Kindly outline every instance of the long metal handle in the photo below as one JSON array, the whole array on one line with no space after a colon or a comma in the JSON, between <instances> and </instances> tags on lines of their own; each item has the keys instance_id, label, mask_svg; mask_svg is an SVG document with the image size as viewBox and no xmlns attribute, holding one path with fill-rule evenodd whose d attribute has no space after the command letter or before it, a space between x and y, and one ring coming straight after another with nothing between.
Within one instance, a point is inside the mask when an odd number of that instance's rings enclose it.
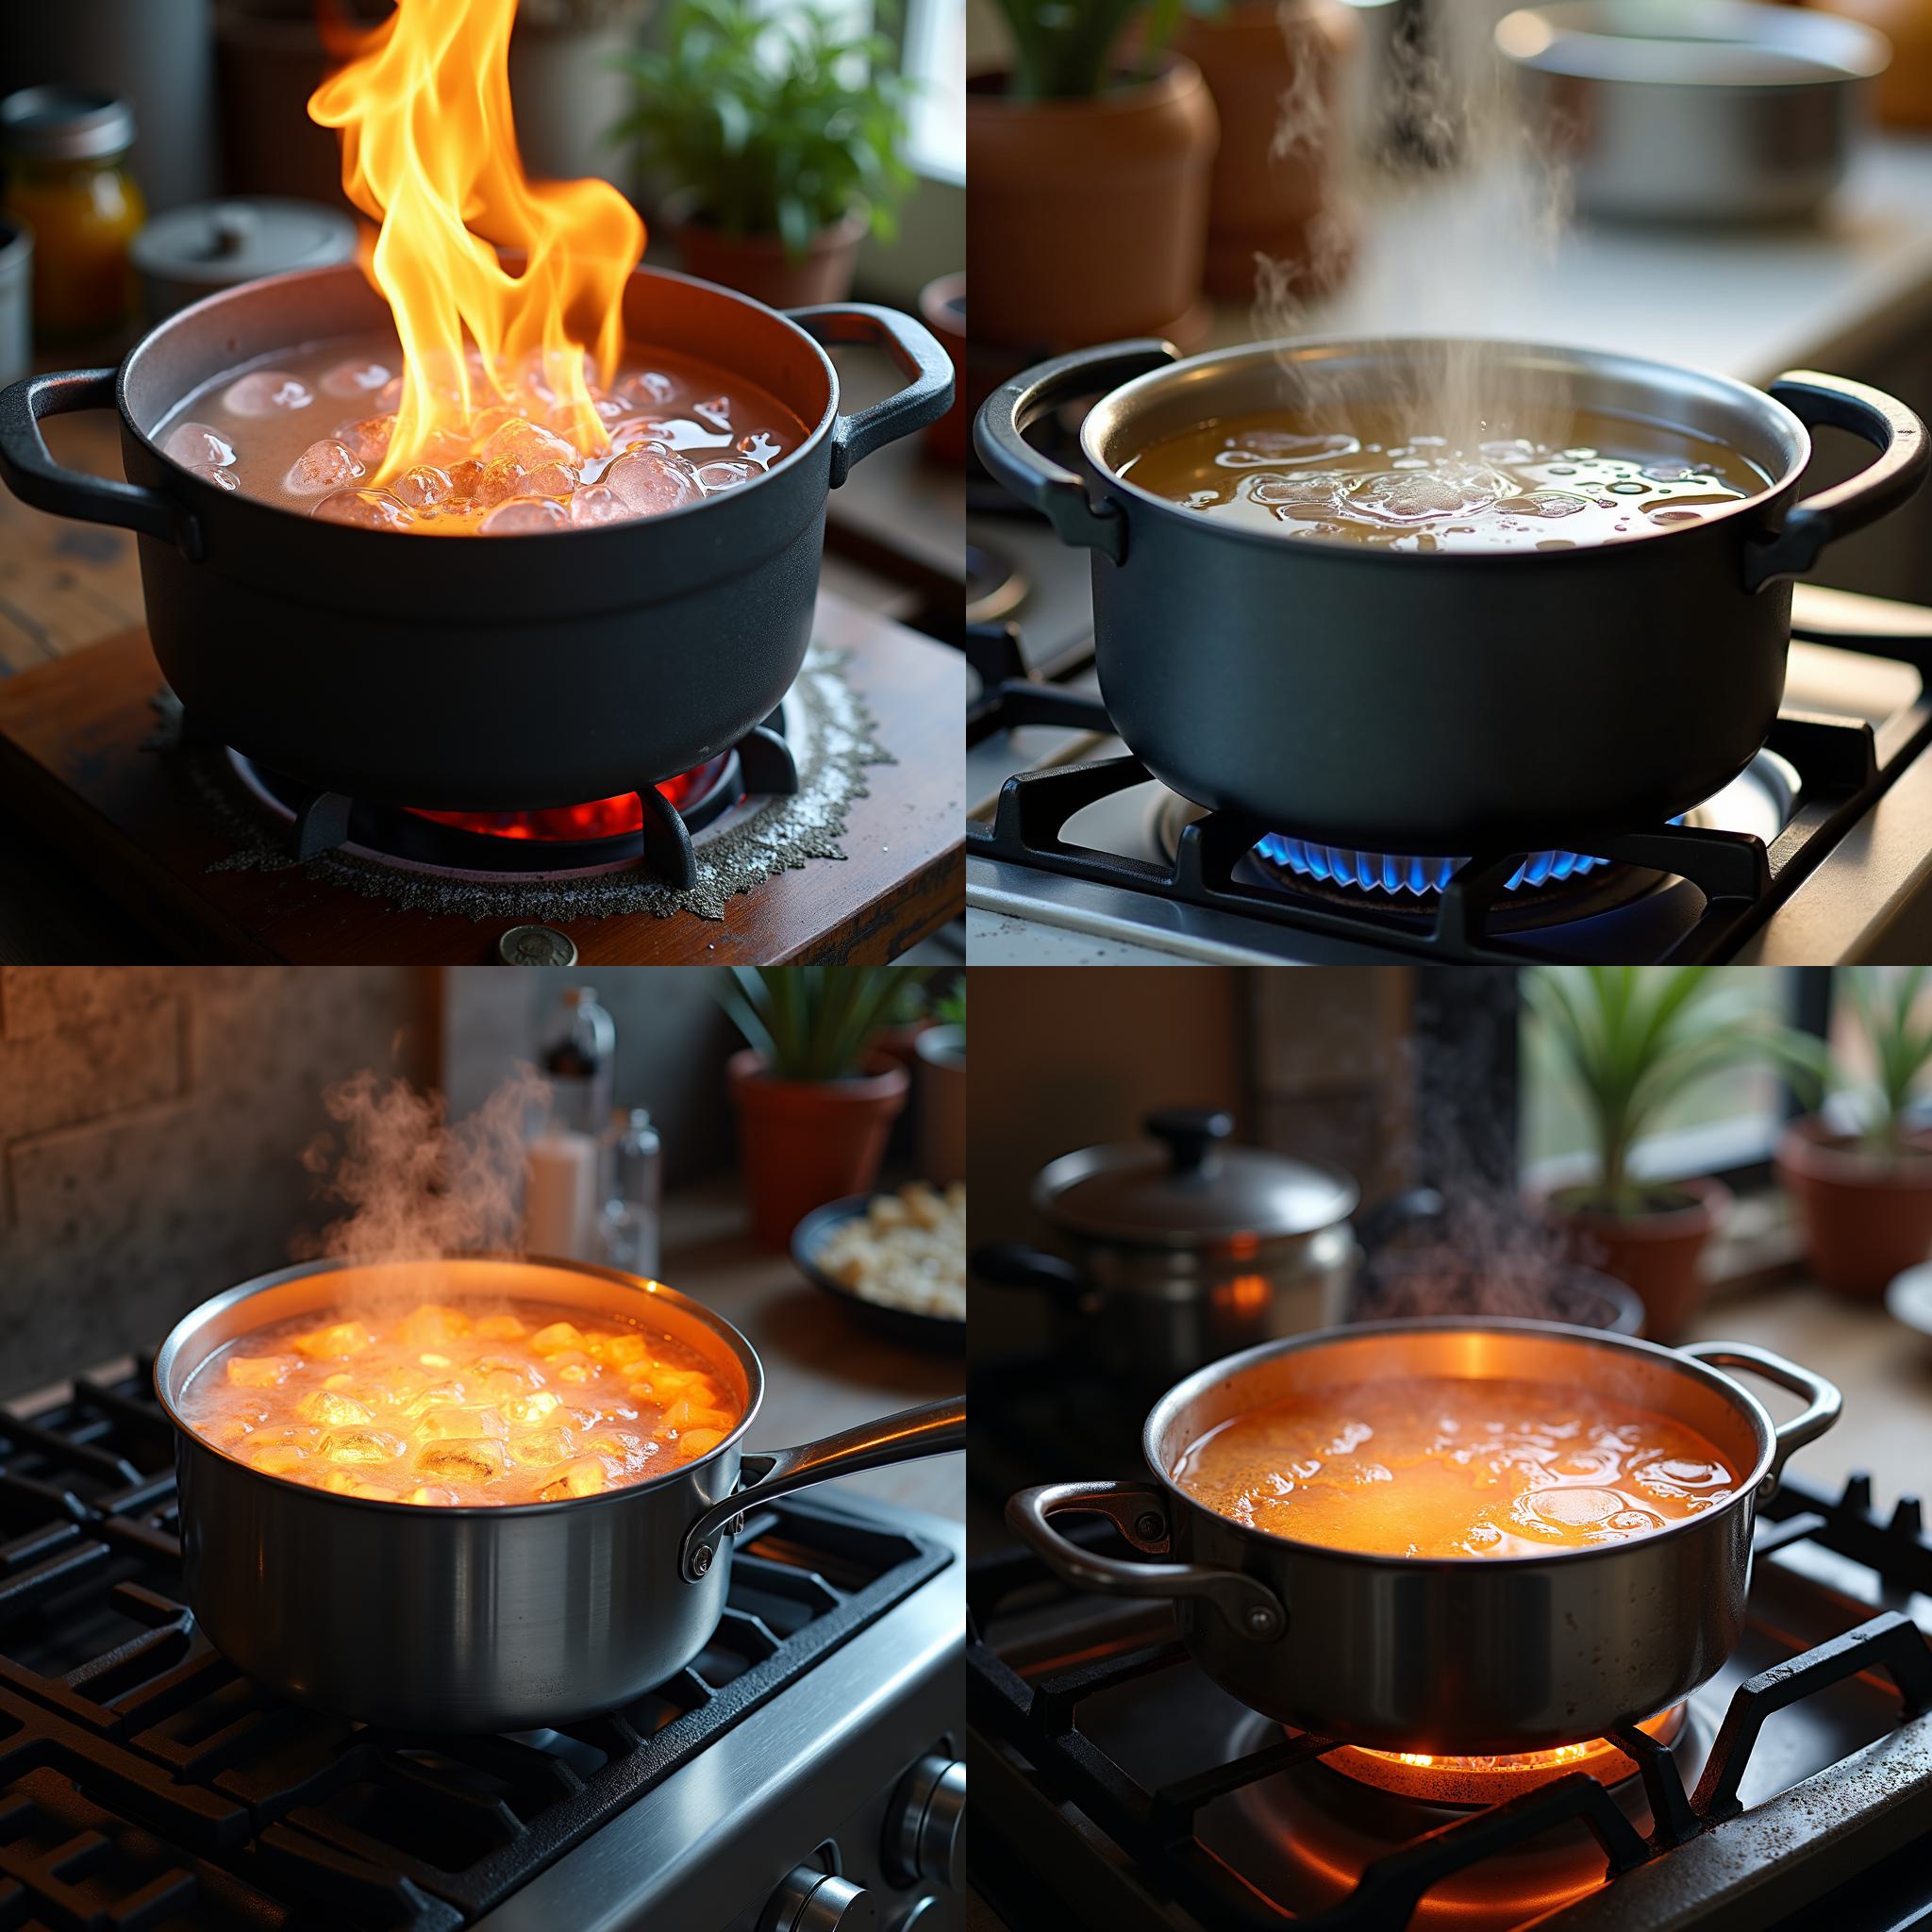
<instances>
[{"instance_id":1,"label":"long metal handle","mask_svg":"<svg viewBox=\"0 0 1932 1932\"><path fill-rule=\"evenodd\" d=\"M132 529L175 544L193 559L202 554L201 531L191 513L165 493L148 487L67 469L56 460L40 428L42 418L114 405L116 372L111 368L28 375L0 392L0 476L20 500L55 514Z\"/></svg>"},{"instance_id":2,"label":"long metal handle","mask_svg":"<svg viewBox=\"0 0 1932 1932\"><path fill-rule=\"evenodd\" d=\"M1046 516L1065 543L1098 549L1117 564L1125 558L1125 520L1115 503L1091 504L1082 477L1042 455L1025 441L1025 431L1059 406L1081 395L1096 394L1178 359L1178 351L1164 341L1144 339L1084 349L1035 367L1002 386L984 404L974 424L974 441L980 457L994 478L1022 502Z\"/></svg>"},{"instance_id":3,"label":"long metal handle","mask_svg":"<svg viewBox=\"0 0 1932 1932\"><path fill-rule=\"evenodd\" d=\"M831 441L831 486L841 485L852 466L877 448L934 423L949 409L954 396L954 369L946 350L918 320L898 310L873 305L844 303L790 309L787 316L824 345L868 345L885 350L911 381L892 395L835 421Z\"/></svg>"},{"instance_id":4,"label":"long metal handle","mask_svg":"<svg viewBox=\"0 0 1932 1932\"><path fill-rule=\"evenodd\" d=\"M1164 1497L1149 1484L1121 1482L1069 1482L1028 1489L1010 1497L1005 1509L1008 1525L1058 1576L1078 1590L1118 1597L1171 1599L1193 1597L1210 1602L1238 1634L1256 1641L1276 1641L1288 1628L1288 1614L1277 1596L1264 1584L1241 1573L1192 1563L1132 1562L1097 1555L1071 1541L1053 1527L1051 1518L1061 1513L1094 1513L1108 1516L1134 1546L1156 1556L1167 1554L1170 1539Z\"/></svg>"},{"instance_id":5,"label":"long metal handle","mask_svg":"<svg viewBox=\"0 0 1932 1932\"><path fill-rule=\"evenodd\" d=\"M1080 1270L1063 1258L1022 1242L986 1242L973 1249L968 1257L971 1275L996 1289L1044 1293L1070 1308L1075 1309L1097 1299L1093 1287Z\"/></svg>"},{"instance_id":6,"label":"long metal handle","mask_svg":"<svg viewBox=\"0 0 1932 1932\"><path fill-rule=\"evenodd\" d=\"M1678 1352L1715 1368L1744 1368L1807 1400L1806 1409L1774 1429L1774 1457L1760 1494L1767 1497L1774 1491L1787 1458L1796 1450L1818 1438L1838 1421L1843 1402L1837 1387L1817 1374L1765 1349L1744 1342L1709 1341L1679 1344Z\"/></svg>"},{"instance_id":7,"label":"long metal handle","mask_svg":"<svg viewBox=\"0 0 1932 1932\"><path fill-rule=\"evenodd\" d=\"M872 1468L964 1449L966 1445L966 1401L962 1396L909 1408L799 1446L762 1455L747 1452L741 1467L756 1472L743 1478L733 1494L703 1509L687 1529L679 1567L686 1580L696 1581L709 1571L721 1535L735 1533L738 1520L749 1509L783 1494Z\"/></svg>"},{"instance_id":8,"label":"long metal handle","mask_svg":"<svg viewBox=\"0 0 1932 1932\"><path fill-rule=\"evenodd\" d=\"M1767 534L1745 563L1745 588L1755 591L1776 580L1799 575L1812 566L1826 544L1866 525L1905 503L1923 485L1932 461L1924 425L1911 410L1880 391L1836 376L1806 370L1781 375L1768 391L1809 427L1824 425L1855 433L1878 450L1877 459L1853 476L1794 505L1776 532Z\"/></svg>"}]
</instances>

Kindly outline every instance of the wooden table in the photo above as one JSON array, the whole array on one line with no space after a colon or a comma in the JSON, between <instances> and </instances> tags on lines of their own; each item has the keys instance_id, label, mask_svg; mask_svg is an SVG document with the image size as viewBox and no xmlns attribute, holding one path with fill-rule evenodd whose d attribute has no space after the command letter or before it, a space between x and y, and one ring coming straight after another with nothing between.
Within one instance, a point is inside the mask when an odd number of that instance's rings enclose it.
<instances>
[{"instance_id":1,"label":"wooden table","mask_svg":"<svg viewBox=\"0 0 1932 1932\"><path fill-rule=\"evenodd\" d=\"M907 1348L858 1324L824 1292L799 1276L788 1257L758 1248L737 1230L736 1210L711 1217L713 1228L689 1243L668 1249L661 1272L668 1281L721 1313L749 1338L764 1364L768 1387L752 1442L758 1449L790 1446L908 1407L958 1393L965 1389L965 1355L932 1354ZM841 1480L826 1494L857 1493L959 1521L964 1515L964 1457L954 1454L862 1473Z\"/></svg>"}]
</instances>

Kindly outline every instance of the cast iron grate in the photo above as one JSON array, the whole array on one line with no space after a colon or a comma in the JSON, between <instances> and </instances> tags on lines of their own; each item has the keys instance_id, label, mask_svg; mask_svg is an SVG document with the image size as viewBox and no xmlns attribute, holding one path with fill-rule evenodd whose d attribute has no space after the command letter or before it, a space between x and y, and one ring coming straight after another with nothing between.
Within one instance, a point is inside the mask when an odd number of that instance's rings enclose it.
<instances>
[{"instance_id":1,"label":"cast iron grate","mask_svg":"<svg viewBox=\"0 0 1932 1932\"><path fill-rule=\"evenodd\" d=\"M1191 1667L1187 1650L1174 1640L1087 1656L1040 1675L1022 1676L986 1638L992 1622L1015 1597L1067 1593L1030 1552L1008 1549L969 1564L968 1713L973 1732L1019 1753L1024 1777L1051 1806L1072 1805L1110 1841L1108 1856L1127 1858L1155 1894L1174 1903L1193 1924L1215 1927L1279 1926L1284 1916L1195 1834L1195 1819L1210 1803L1336 1750L1336 1740L1300 1734L1154 1789L1137 1779L1079 1726L1084 1701L1153 1673ZM1900 1724L1932 1711L1932 1644L1908 1616L1890 1610L1747 1679L1735 1691L1693 1791L1687 1790L1673 1753L1631 1725L1612 1735L1640 1769L1652 1824L1644 1834L1595 1778L1577 1772L1425 1833L1366 1867L1348 1895L1322 1912L1294 1920L1308 1932L1401 1932L1433 1886L1565 1824L1582 1824L1598 1842L1611 1881L1740 1814L1739 1788L1765 1722L1778 1711L1861 1672L1886 1680L1896 1692ZM1834 1500L1789 1475L1760 1512L1757 1555L1810 1539L1874 1570L1890 1590L1932 1595L1932 1543L1924 1535L1919 1500L1906 1496L1884 1524L1872 1516L1870 1478L1858 1476Z\"/></svg>"},{"instance_id":2,"label":"cast iron grate","mask_svg":"<svg viewBox=\"0 0 1932 1932\"><path fill-rule=\"evenodd\" d=\"M1077 812L1121 791L1153 782L1147 769L1132 755L1015 774L1005 781L991 824L968 824L968 854L1324 937L1368 941L1416 957L1472 963L1514 963L1549 957L1549 928L1539 938L1509 931L1505 888L1535 848L1477 854L1464 862L1421 911L1374 902L1338 904L1333 896L1241 874L1244 862L1266 837L1293 831L1225 812L1212 812L1184 827L1171 863L1118 855L1067 841L1063 829ZM1793 712L1781 714L1765 747L1792 765L1801 779L1798 810L1774 841L1716 827L1671 824L1578 841L1555 834L1539 846L1576 848L1591 858L1690 881L1706 902L1694 924L1660 957L1676 962L1723 958L1795 889L1907 763L1932 742L1932 704L1923 698L1879 725ZM971 642L982 690L969 718L969 742L994 731L1046 726L1111 736L1112 726L1101 699L1013 673L1020 655L1011 634L985 625ZM1907 663L1932 676L1932 641L1863 635L1823 640Z\"/></svg>"},{"instance_id":3,"label":"cast iron grate","mask_svg":"<svg viewBox=\"0 0 1932 1932\"><path fill-rule=\"evenodd\" d=\"M202 1638L181 1598L172 1441L143 1361L122 1380L79 1379L62 1400L23 1421L0 1411L0 1927L113 1926L116 1932L296 1932L310 1926L373 1932L446 1932L481 1915L834 1651L951 1560L942 1547L867 1516L790 1498L749 1516L734 1560L727 1613L711 1643L692 1665L632 1707L559 1730L465 1739L378 1731L290 1705L242 1677Z\"/></svg>"}]
</instances>

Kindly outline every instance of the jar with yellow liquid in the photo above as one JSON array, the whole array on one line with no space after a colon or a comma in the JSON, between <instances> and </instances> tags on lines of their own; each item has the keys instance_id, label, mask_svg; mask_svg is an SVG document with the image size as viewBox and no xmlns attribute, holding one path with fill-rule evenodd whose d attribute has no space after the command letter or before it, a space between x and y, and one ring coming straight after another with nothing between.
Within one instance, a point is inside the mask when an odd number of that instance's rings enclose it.
<instances>
[{"instance_id":1,"label":"jar with yellow liquid","mask_svg":"<svg viewBox=\"0 0 1932 1932\"><path fill-rule=\"evenodd\" d=\"M34 236L33 311L36 335L42 341L102 336L119 327L131 312L133 286L128 260L129 243L146 217L142 196L125 163L136 128L129 103L103 92L61 85L23 90L0 101L0 147L6 162L5 206L8 213L29 228Z\"/></svg>"}]
</instances>

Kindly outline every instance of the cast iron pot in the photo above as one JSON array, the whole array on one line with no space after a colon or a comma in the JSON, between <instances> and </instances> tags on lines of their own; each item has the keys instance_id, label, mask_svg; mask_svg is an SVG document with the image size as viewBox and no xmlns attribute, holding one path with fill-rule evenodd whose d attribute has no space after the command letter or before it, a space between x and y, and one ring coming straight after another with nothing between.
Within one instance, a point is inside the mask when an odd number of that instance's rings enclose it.
<instances>
[{"instance_id":1,"label":"cast iron pot","mask_svg":"<svg viewBox=\"0 0 1932 1932\"><path fill-rule=\"evenodd\" d=\"M1343 422L1348 402L1440 395L1451 358L1470 346L1421 339L1273 341L1180 360L1159 341L1108 344L1037 366L997 391L976 419L976 443L989 470L1018 498L1046 515L1064 542L1091 549L1097 670L1113 725L1153 774L1193 802L1324 842L1432 855L1506 854L1658 826L1723 789L1761 748L1778 710L1790 635L1790 579L1810 568L1826 543L1899 507L1921 483L1929 461L1922 424L1890 397L1827 375L1788 374L1767 394L1732 379L1621 355L1522 344L1484 344L1497 391L1553 410L1586 407L1696 430L1740 452L1774 481L1760 493L1705 518L1609 544L1510 554L1414 553L1235 528L1145 491L1120 468L1155 440L1281 402L1306 378ZM1819 423L1853 431L1880 453L1859 475L1798 503L1796 490ZM1080 428L1084 477L1036 451L1024 433L1074 398L1104 391Z\"/></svg>"},{"instance_id":2,"label":"cast iron pot","mask_svg":"<svg viewBox=\"0 0 1932 1932\"><path fill-rule=\"evenodd\" d=\"M186 394L218 373L322 339L391 329L388 307L353 265L272 277L209 297L168 318L133 348L119 369L29 376L0 394L0 475L19 497L44 509L137 530L149 631L162 669L197 729L319 791L451 810L533 808L625 793L689 769L736 741L772 711L795 678L809 641L827 494L864 456L942 414L953 392L949 359L920 323L891 310L845 303L783 316L723 288L641 267L625 290L631 341L684 353L757 381L790 407L810 433L763 477L681 509L628 524L522 537L419 538L334 525L216 488L161 456L150 434ZM40 417L113 404L120 415L126 484L77 474L56 463L39 431ZM848 416L840 414L838 376L821 342L876 344L913 379L899 393Z\"/></svg>"},{"instance_id":3,"label":"cast iron pot","mask_svg":"<svg viewBox=\"0 0 1932 1932\"><path fill-rule=\"evenodd\" d=\"M1024 1491L1008 1500L1008 1522L1057 1574L1083 1591L1173 1600L1183 1641L1209 1676L1256 1711L1322 1736L1384 1748L1457 1755L1522 1752L1600 1736L1669 1708L1717 1672L1741 1635L1756 1504L1774 1488L1787 1457L1837 1419L1839 1391L1810 1373L1749 1344L1708 1342L1671 1350L1628 1337L1551 1324L1449 1320L1365 1325L1272 1343L1206 1368L1174 1387L1148 1414L1141 1443L1153 1482L1065 1482ZM1245 1527L1193 1501L1168 1474L1181 1453L1209 1428L1299 1390L1393 1374L1516 1377L1585 1386L1685 1422L1704 1434L1743 1475L1730 1500L1642 1539L1543 1556L1467 1559L1404 1558L1310 1545ZM1096 1555L1061 1536L1052 1519L1073 1511L1107 1515L1136 1548L1167 1560L1146 1563ZM1745 1368L1807 1398L1804 1412L1775 1429L1758 1401L1711 1364Z\"/></svg>"},{"instance_id":4,"label":"cast iron pot","mask_svg":"<svg viewBox=\"0 0 1932 1932\"><path fill-rule=\"evenodd\" d=\"M594 1315L646 1321L736 1363L745 1412L737 1427L704 1457L655 1479L585 1499L499 1507L428 1507L340 1495L267 1475L205 1441L183 1420L179 1403L192 1374L221 1344L267 1324L343 1306L351 1295L421 1275L425 1264L308 1264L258 1279L213 1297L177 1324L155 1359L156 1391L175 1430L182 1558L189 1604L207 1637L244 1674L299 1702L368 1722L452 1732L519 1731L615 1708L667 1680L700 1652L724 1614L734 1537L741 1515L774 1496L861 1470L965 1447L964 1400L929 1404L795 1448L759 1454L742 1450L763 1395L763 1370L750 1343L723 1318L676 1291L612 1270L567 1262L469 1258L435 1263L437 1294L446 1299L524 1297Z\"/></svg>"}]
</instances>

